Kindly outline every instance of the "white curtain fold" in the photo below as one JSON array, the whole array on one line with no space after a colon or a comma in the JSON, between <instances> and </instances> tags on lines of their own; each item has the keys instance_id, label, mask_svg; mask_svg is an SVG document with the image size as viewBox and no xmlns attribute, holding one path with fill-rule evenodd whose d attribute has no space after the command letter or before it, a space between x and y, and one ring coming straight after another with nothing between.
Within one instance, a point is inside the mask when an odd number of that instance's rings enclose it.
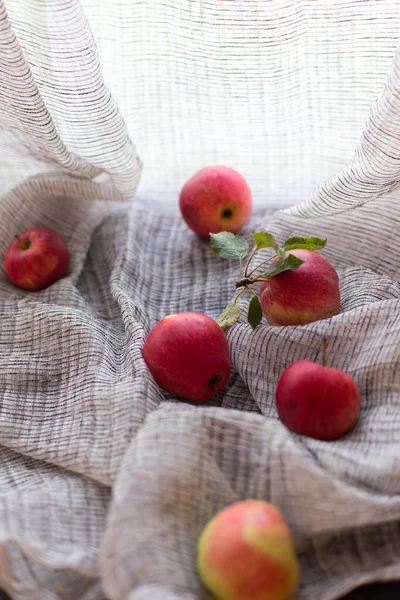
<instances>
[{"instance_id":1,"label":"white curtain fold","mask_svg":"<svg viewBox=\"0 0 400 600\"><path fill-rule=\"evenodd\" d=\"M376 99L382 93L399 38L400 0L371 1L287 0L158 0L154 2L125 0L2 0L2 45L3 108L0 120L4 148L0 172L0 190L4 193L15 181L59 165L78 175L108 174L121 199L132 197L138 185L141 167L135 145L145 165L139 192L146 200L163 204L165 209L175 207L181 185L203 165L221 163L236 168L249 180L257 205L287 206L307 201L317 187L348 166L363 135L367 156L363 152L353 168L356 179L365 180L372 144L387 142L369 127L367 139L363 130ZM379 112L371 117L376 125L393 109L380 103ZM331 197L336 193L329 188L323 197L327 210L337 210ZM377 192L373 182L357 195Z\"/></svg>"},{"instance_id":2,"label":"white curtain fold","mask_svg":"<svg viewBox=\"0 0 400 600\"><path fill-rule=\"evenodd\" d=\"M1 0L0 5L1 42L0 65L0 129L10 145L20 152L22 161L29 152L34 161L43 161L47 168L58 167L74 175L93 178L103 173L109 176L121 200L131 198L136 190L141 170L141 162L129 137L123 119L102 78L97 49L88 23L78 0L32 0L28 2L17 0L6 4Z\"/></svg>"},{"instance_id":3,"label":"white curtain fold","mask_svg":"<svg viewBox=\"0 0 400 600\"><path fill-rule=\"evenodd\" d=\"M300 205L289 209L293 214L304 215L331 214L349 210L377 198L384 193L392 191L399 187L400 179L400 48L397 48L384 90L372 108L353 158L345 168L330 178L313 194L309 200Z\"/></svg>"}]
</instances>

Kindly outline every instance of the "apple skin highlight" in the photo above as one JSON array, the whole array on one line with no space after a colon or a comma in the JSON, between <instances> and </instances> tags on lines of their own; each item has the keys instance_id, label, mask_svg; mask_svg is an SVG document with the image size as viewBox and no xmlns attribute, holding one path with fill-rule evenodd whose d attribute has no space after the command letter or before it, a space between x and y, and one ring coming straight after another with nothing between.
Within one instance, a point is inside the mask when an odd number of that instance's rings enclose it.
<instances>
[{"instance_id":1,"label":"apple skin highlight","mask_svg":"<svg viewBox=\"0 0 400 600\"><path fill-rule=\"evenodd\" d=\"M197 401L204 401L216 395L226 384L229 378L231 365L229 347L224 331L212 318L204 314L195 312L185 312L166 316L154 326L146 338L142 350L142 354L147 366L160 387L172 394L188 400Z\"/></svg>"},{"instance_id":2,"label":"apple skin highlight","mask_svg":"<svg viewBox=\"0 0 400 600\"><path fill-rule=\"evenodd\" d=\"M339 278L335 269L324 257L313 251L302 249L295 249L287 252L304 261L297 269L286 271L272 277L261 285L260 292L260 300L263 313L268 322L272 325L302 325L334 316L340 311L340 297Z\"/></svg>"},{"instance_id":3,"label":"apple skin highlight","mask_svg":"<svg viewBox=\"0 0 400 600\"><path fill-rule=\"evenodd\" d=\"M299 580L299 566L296 556L292 535L279 509L271 504L260 500L249 499L232 504L215 515L204 529L199 539L197 549L197 570L203 583L218 600L287 600L297 588Z\"/></svg>"},{"instance_id":4,"label":"apple skin highlight","mask_svg":"<svg viewBox=\"0 0 400 600\"><path fill-rule=\"evenodd\" d=\"M357 384L350 375L342 371L307 360L301 360L293 363L284 371L279 380L275 395L277 412L281 421L290 429L300 434L321 440L330 440L337 439L353 427L358 418L360 407L360 394Z\"/></svg>"},{"instance_id":5,"label":"apple skin highlight","mask_svg":"<svg viewBox=\"0 0 400 600\"><path fill-rule=\"evenodd\" d=\"M237 233L247 222L251 216L252 206L252 197L250 189L244 178L236 170L223 166L210 166L202 169L187 181L180 192L179 205L182 216L189 228L202 237L208 238L210 233L218 233L222 231Z\"/></svg>"},{"instance_id":6,"label":"apple skin highlight","mask_svg":"<svg viewBox=\"0 0 400 600\"><path fill-rule=\"evenodd\" d=\"M47 287L54 282L68 274L69 264L69 254L67 246L59 234L51 229L37 227L29 229L21 234L11 243L6 252L4 262L4 268L10 280L19 288L32 291L40 290Z\"/></svg>"}]
</instances>

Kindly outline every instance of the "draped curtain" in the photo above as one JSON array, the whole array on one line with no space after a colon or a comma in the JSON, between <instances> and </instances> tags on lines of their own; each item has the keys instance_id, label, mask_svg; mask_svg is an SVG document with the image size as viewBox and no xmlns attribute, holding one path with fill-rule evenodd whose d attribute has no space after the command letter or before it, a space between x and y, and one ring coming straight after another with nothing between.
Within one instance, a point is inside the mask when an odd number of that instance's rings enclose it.
<instances>
[{"instance_id":1,"label":"draped curtain","mask_svg":"<svg viewBox=\"0 0 400 600\"><path fill-rule=\"evenodd\" d=\"M43 291L31 293L13 287L0 267L0 586L15 600L204 600L209 597L195 574L196 539L207 521L220 508L242 498L263 498L281 507L300 547L301 585L295 600L332 600L364 582L400 578L400 537L399 466L400 270L398 256L400 153L400 1L387 0L25 0L0 0L0 256L16 234L36 225L55 228L67 242L71 255L70 274ZM327 236L328 243L323 252L339 272L342 302L338 316L301 327L269 327L265 322L253 332L243 318L227 331L233 371L227 388L206 405L193 406L161 392L141 359L141 346L151 327L168 313L197 310L216 318L231 299L237 266L216 256L182 223L176 203L181 185L197 170L208 164L224 164L241 171L253 191L255 211L245 234L249 239L254 228L271 230L279 239L299 234ZM339 442L322 442L294 435L278 422L273 395L281 371L297 358L319 359L322 337L328 337L328 364L351 373L359 385L363 403L357 427ZM245 316L249 298L239 298Z\"/></svg>"}]
</instances>

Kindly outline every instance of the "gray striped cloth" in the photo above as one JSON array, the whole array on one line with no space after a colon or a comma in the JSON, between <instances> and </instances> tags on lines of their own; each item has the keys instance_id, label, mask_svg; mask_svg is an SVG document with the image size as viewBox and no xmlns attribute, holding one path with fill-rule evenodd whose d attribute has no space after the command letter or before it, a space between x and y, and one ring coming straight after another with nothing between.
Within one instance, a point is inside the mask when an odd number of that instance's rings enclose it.
<instances>
[{"instance_id":1,"label":"gray striped cloth","mask_svg":"<svg viewBox=\"0 0 400 600\"><path fill-rule=\"evenodd\" d=\"M38 86L32 74L37 58L26 43L16 1L12 28L0 0L0 128L31 166L35 158L44 173L26 179L0 198L0 257L16 233L37 225L57 230L71 248L71 274L41 292L22 292L9 282L0 266L0 587L14 600L208 600L195 572L195 544L201 530L218 509L243 498L261 498L280 506L300 546L301 585L295 600L333 600L362 583L400 578L400 266L398 248L400 193L400 55L397 53L383 93L374 104L353 160L340 172L321 185L309 201L287 211L272 206L256 211L244 234L250 239L252 229L268 229L280 239L297 234L327 236L328 244L323 253L339 271L342 302L338 316L301 327L271 327L264 322L253 333L244 318L227 332L234 369L226 389L206 405L187 404L161 392L150 375L140 353L145 336L163 315L182 311L201 311L215 318L232 298L238 265L215 256L207 242L186 229L177 212L157 209L139 194L125 209L111 211L111 201L131 197L140 173L140 162L119 112L102 80L90 33L77 0L59 0L65 11L60 44L71 50L67 40L79 29L80 52L60 54L60 70L54 80ZM278 420L273 400L278 377L296 359L318 360L323 336L328 338L328 365L351 373L361 389L362 409L357 427L335 443L304 438L289 431ZM59 134L63 114L55 116L48 106L64 107L57 95L65 85L74 105L77 78L90 65L96 75L90 87L81 90L94 114L91 131L82 130L82 143L78 145L79 111L72 118L74 143L64 144ZM62 70L63 56L79 62L75 80ZM32 31L41 30L35 2L30 3ZM55 0L47 0L55 18L45 23L48 29L58 26ZM107 172L111 180L94 182L92 178ZM249 298L241 296L244 316Z\"/></svg>"},{"instance_id":2,"label":"gray striped cloth","mask_svg":"<svg viewBox=\"0 0 400 600\"><path fill-rule=\"evenodd\" d=\"M185 404L163 395L148 372L140 352L145 335L163 315L192 309L216 317L231 298L238 265L215 256L206 242L188 231L181 219L157 213L140 203L104 218L107 204L94 200L81 201L82 188L69 180L32 179L4 196L1 203L0 250L3 254L14 232L39 223L59 230L72 251L71 275L41 292L29 293L15 289L2 273L0 284L1 403L0 584L14 599L194 599L205 597L195 573L195 543L201 529L217 510L241 498L263 498L280 506L303 549L300 558L303 577L297 599L332 599L362 582L400 577L399 424L400 273L396 250L399 196L394 192L355 209L330 216L301 216L283 212L256 214L252 227L269 229L280 238L297 233L326 235L329 243L323 254L336 266L341 280L342 306L336 317L301 327L271 327L264 323L253 332L244 319L228 331L233 370L228 387L207 406ZM363 394L359 424L350 434L335 442L322 442L293 435L277 420L273 393L282 370L297 358L319 359L322 337L329 337L328 364L351 373Z\"/></svg>"}]
</instances>

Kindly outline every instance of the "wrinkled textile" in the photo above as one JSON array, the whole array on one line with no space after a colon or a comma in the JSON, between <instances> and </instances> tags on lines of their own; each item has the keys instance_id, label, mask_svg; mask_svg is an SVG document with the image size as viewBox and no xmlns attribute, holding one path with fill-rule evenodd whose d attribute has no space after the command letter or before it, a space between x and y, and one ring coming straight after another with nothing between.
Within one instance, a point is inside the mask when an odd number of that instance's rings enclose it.
<instances>
[{"instance_id":1,"label":"wrinkled textile","mask_svg":"<svg viewBox=\"0 0 400 600\"><path fill-rule=\"evenodd\" d=\"M8 189L12 183L33 174L50 171L58 168L82 177L98 177L112 179L113 187L108 190L111 198L122 200L130 198L136 190L142 165L127 131L124 121L102 77L97 49L88 23L79 0L16 0L11 2L0 0L0 145L3 153L0 172L0 190Z\"/></svg>"},{"instance_id":2,"label":"wrinkled textile","mask_svg":"<svg viewBox=\"0 0 400 600\"><path fill-rule=\"evenodd\" d=\"M400 219L400 67L398 50L386 79L398 35L398 2L327 1L185 0L99 3L92 0L0 0L0 190L8 192L0 198L0 258L17 233L38 225L59 231L72 253L70 274L41 292L26 292L13 287L0 265L0 584L14 600L204 600L209 598L195 574L195 544L201 529L217 510L241 498L262 498L280 506L298 543L302 577L295 600L332 600L362 583L400 578L400 266L397 250ZM229 163L243 172L255 192L258 208L244 233L250 242L253 229L268 229L280 240L293 235L326 235L329 244L322 252L339 271L342 308L337 316L301 327L270 327L265 321L253 332L245 319L249 296L241 294L242 317L227 333L233 370L227 388L207 404L184 403L159 389L145 366L140 350L147 332L166 314L197 310L216 318L233 297L238 264L217 257L206 242L189 231L177 212L177 189L195 168L217 162ZM320 360L322 338L328 337L328 364L351 374L360 386L362 405L358 425L340 441L324 442L301 437L287 430L278 420L273 397L281 372L296 359ZM134 145L144 152L144 188L124 209L112 202L132 199L142 167ZM307 201L285 211L275 209L304 199L318 181L320 185Z\"/></svg>"},{"instance_id":3,"label":"wrinkled textile","mask_svg":"<svg viewBox=\"0 0 400 600\"><path fill-rule=\"evenodd\" d=\"M295 233L327 235L328 244L323 253L336 267L341 280L342 306L337 317L300 327L272 327L264 323L253 332L245 320L247 297L241 296L242 318L228 333L233 369L228 387L206 406L180 402L160 391L146 368L140 351L145 335L162 315L194 309L216 317L232 297L238 264L217 257L206 242L189 231L178 216L156 214L141 202L106 217L109 205L91 198L81 201L81 188L68 180L55 177L50 182L40 178L19 186L1 200L0 250L3 254L14 232L39 223L59 230L69 245L72 258L71 274L43 291L31 293L14 288L2 273L0 280L1 411L0 416L1 455L0 528L1 585L16 599L195 599L205 597L194 570L196 536L215 511L236 500L249 497L269 499L282 509L301 547L302 584L296 598L328 600L365 581L400 576L399 423L400 274L397 254L391 250L398 231L398 194L388 195L348 212L329 217L303 217L280 212L256 214L245 234L250 238L251 228L268 228L280 239ZM316 441L292 434L277 419L273 395L281 371L297 358L320 359L322 337L329 337L328 364L351 373L361 389L362 407L359 423L351 433L335 443Z\"/></svg>"},{"instance_id":4,"label":"wrinkled textile","mask_svg":"<svg viewBox=\"0 0 400 600\"><path fill-rule=\"evenodd\" d=\"M114 183L114 194L127 197L137 185L140 168L135 146L144 164L139 193L151 204L175 202L181 186L195 171L208 164L225 164L239 170L251 185L255 200L263 207L267 201L284 206L302 201L330 176L343 168L352 158L370 109L386 82L388 72L400 35L400 0L61 0L0 0L0 194L8 190L12 183L57 166L86 177L104 171Z\"/></svg>"}]
</instances>

